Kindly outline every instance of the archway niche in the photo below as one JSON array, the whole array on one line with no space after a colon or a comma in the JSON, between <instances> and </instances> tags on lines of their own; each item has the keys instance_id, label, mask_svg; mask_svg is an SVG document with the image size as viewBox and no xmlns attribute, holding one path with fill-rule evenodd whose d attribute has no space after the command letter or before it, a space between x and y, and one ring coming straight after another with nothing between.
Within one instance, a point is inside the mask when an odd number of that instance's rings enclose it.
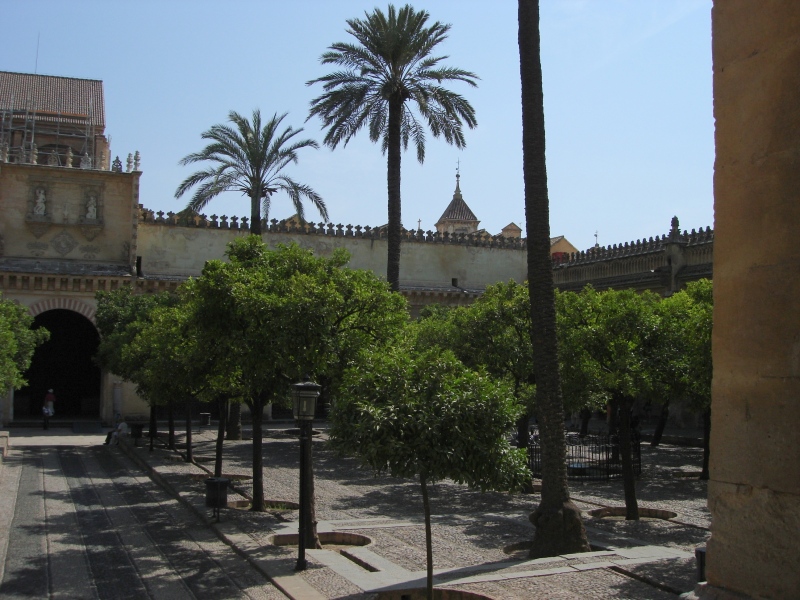
<instances>
[{"instance_id":1,"label":"archway niche","mask_svg":"<svg viewBox=\"0 0 800 600\"><path fill-rule=\"evenodd\" d=\"M25 376L29 385L14 393L14 420L40 417L44 396L49 388L53 388L57 399L55 406L56 418L99 418L100 406L101 372L92 359L96 352L99 342L99 335L91 321L81 314L67 309L52 309L35 316L33 328L44 327L50 331L50 339L36 350L30 367Z\"/></svg>"}]
</instances>

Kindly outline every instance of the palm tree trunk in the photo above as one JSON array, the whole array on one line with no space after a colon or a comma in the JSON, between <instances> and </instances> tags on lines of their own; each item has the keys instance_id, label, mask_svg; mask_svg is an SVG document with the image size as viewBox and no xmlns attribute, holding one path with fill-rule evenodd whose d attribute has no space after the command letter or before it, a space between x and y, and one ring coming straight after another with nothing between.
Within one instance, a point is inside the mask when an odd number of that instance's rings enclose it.
<instances>
[{"instance_id":1,"label":"palm tree trunk","mask_svg":"<svg viewBox=\"0 0 800 600\"><path fill-rule=\"evenodd\" d=\"M619 408L619 443L622 462L622 473L626 511L626 520L639 520L639 514L635 486L635 475L632 458L631 413L632 402L623 397L618 397L614 403Z\"/></svg>"},{"instance_id":2,"label":"palm tree trunk","mask_svg":"<svg viewBox=\"0 0 800 600\"><path fill-rule=\"evenodd\" d=\"M251 234L261 236L262 232L261 221L261 189L257 189L253 191L253 195L250 199L251 203L251 215L250 232Z\"/></svg>"},{"instance_id":3,"label":"palm tree trunk","mask_svg":"<svg viewBox=\"0 0 800 600\"><path fill-rule=\"evenodd\" d=\"M430 505L427 484L427 480L425 474L421 472L420 477L420 481L423 500L423 504L425 523L426 547L426 564L427 568L426 587L426 596L428 600L433 600L433 567L432 544L431 517Z\"/></svg>"},{"instance_id":4,"label":"palm tree trunk","mask_svg":"<svg viewBox=\"0 0 800 600\"><path fill-rule=\"evenodd\" d=\"M242 440L241 402L235 401L230 403L229 416L226 428L226 439L231 440Z\"/></svg>"},{"instance_id":5,"label":"palm tree trunk","mask_svg":"<svg viewBox=\"0 0 800 600\"><path fill-rule=\"evenodd\" d=\"M263 417L264 395L259 392L248 405L252 414L252 426L253 430L252 449L253 491L253 497L251 510L261 512L265 511L265 504L263 480L263 461L262 457L263 443Z\"/></svg>"},{"instance_id":6,"label":"palm tree trunk","mask_svg":"<svg viewBox=\"0 0 800 600\"><path fill-rule=\"evenodd\" d=\"M401 129L402 99L393 96L389 101L388 134L387 165L388 217L388 244L387 279L393 291L399 291L401 242Z\"/></svg>"},{"instance_id":7,"label":"palm tree trunk","mask_svg":"<svg viewBox=\"0 0 800 600\"><path fill-rule=\"evenodd\" d=\"M531 338L533 347L542 456L542 500L530 518L536 529L531 550L532 558L585 551L590 550L579 509L570 501L566 469L566 445L564 433L564 412L558 368L554 297L550 252L549 207L545 158L545 136L539 25L539 0L519 0L518 8L523 127L523 157L527 240L528 282L531 301Z\"/></svg>"},{"instance_id":8,"label":"palm tree trunk","mask_svg":"<svg viewBox=\"0 0 800 600\"><path fill-rule=\"evenodd\" d=\"M227 419L228 405L227 399L220 397L217 399L218 405L219 422L218 425L218 434L215 449L215 458L214 477L218 478L222 476L222 466L223 444Z\"/></svg>"}]
</instances>

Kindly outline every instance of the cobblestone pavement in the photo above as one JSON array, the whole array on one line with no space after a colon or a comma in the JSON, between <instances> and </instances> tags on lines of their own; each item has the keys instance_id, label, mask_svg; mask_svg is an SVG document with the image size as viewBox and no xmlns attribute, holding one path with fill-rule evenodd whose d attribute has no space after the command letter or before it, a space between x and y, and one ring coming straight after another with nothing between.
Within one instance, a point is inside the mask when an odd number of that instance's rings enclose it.
<instances>
[{"instance_id":1,"label":"cobblestone pavement","mask_svg":"<svg viewBox=\"0 0 800 600\"><path fill-rule=\"evenodd\" d=\"M15 439L12 431L12 450L0 468L0 501L3 505L0 549L0 598L65 598L74 599L139 598L176 599L209 598L251 598L269 600L283 597L261 573L227 547L205 524L150 479L126 457L103 446L68 445L87 441L85 437L61 436L52 428L48 434ZM96 445L98 435L90 441Z\"/></svg>"},{"instance_id":2,"label":"cobblestone pavement","mask_svg":"<svg viewBox=\"0 0 800 600\"><path fill-rule=\"evenodd\" d=\"M437 586L462 589L494 598L672 598L695 587L694 548L708 538L709 515L705 505L705 483L683 475L700 470L701 450L667 445L655 449L642 445L644 472L636 487L641 507L671 510L679 515L673 520L645 519L635 522L587 517L585 522L595 553L529 561L523 547L534 533L527 517L539 501L539 495L480 493L449 482L440 482L431 488L434 563ZM416 482L374 476L351 459L336 457L326 447L324 434L314 437L314 464L316 512L320 533L363 535L371 542L366 546L325 544L322 550L309 550L309 570L295 574L296 548L272 544L276 535L297 532L297 511L288 508L298 501L299 444L285 426L267 430L264 442L265 493L272 506L265 514L233 509L223 510L220 524L213 524L204 503L204 480L213 464L215 430L205 429L193 432L195 465L181 460L186 447L179 436L178 453L158 446L153 452L124 440L120 447L103 447L96 450L114 457L127 453L258 569L269 575L276 587L293 598L375 599L381 591L425 586L425 547L421 500ZM245 441L225 443L224 474L232 477L235 491L228 498L243 505L250 494L251 442ZM623 504L621 481L576 483L571 488L575 500L584 511Z\"/></svg>"}]
</instances>

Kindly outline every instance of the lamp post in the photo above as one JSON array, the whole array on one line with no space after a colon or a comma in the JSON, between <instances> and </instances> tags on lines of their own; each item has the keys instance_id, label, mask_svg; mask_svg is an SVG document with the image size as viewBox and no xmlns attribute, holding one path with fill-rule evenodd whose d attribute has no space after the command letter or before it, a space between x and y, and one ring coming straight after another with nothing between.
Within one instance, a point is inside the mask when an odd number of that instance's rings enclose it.
<instances>
[{"instance_id":1,"label":"lamp post","mask_svg":"<svg viewBox=\"0 0 800 600\"><path fill-rule=\"evenodd\" d=\"M312 425L316 407L316 402L322 387L307 379L306 381L298 383L292 385L293 409L294 418L298 423L300 431L300 503L298 537L298 558L295 570L300 571L305 570L307 566L305 555L306 546L311 537L312 531L311 516L312 462L312 449L311 445Z\"/></svg>"}]
</instances>

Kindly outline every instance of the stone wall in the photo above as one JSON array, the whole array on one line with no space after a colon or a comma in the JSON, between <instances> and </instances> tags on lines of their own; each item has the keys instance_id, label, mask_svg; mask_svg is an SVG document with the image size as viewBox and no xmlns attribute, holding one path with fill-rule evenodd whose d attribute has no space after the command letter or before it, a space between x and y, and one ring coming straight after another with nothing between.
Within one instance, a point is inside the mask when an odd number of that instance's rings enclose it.
<instances>
[{"instance_id":1,"label":"stone wall","mask_svg":"<svg viewBox=\"0 0 800 600\"><path fill-rule=\"evenodd\" d=\"M577 291L590 284L597 289L624 289L651 290L664 296L678 291L688 282L704 278L712 278L714 231L710 228L680 232L679 221L675 217L669 234L604 247L600 246L554 259L554 286L565 291Z\"/></svg>"},{"instance_id":2,"label":"stone wall","mask_svg":"<svg viewBox=\"0 0 800 600\"><path fill-rule=\"evenodd\" d=\"M800 383L800 245L797 240L800 213L800 2L789 0L715 0L712 15L713 39L714 114L716 118L714 296L711 480L709 484L709 505L713 520L707 560L708 588L699 592L710 598L720 588L755 598L800 598Z\"/></svg>"},{"instance_id":3,"label":"stone wall","mask_svg":"<svg viewBox=\"0 0 800 600\"><path fill-rule=\"evenodd\" d=\"M512 279L524 281L526 270L526 257L524 241L517 238L506 238L483 235L452 235L435 232L405 231L403 240L401 262L401 287L408 292L419 290L479 293L491 284ZM238 236L247 235L250 231L242 227L239 219L220 217L182 219L175 215L156 215L142 208L138 231L138 254L142 259L142 270L147 278L182 278L199 275L206 260L224 257L226 245ZM262 237L269 246L293 243L313 250L318 256L330 256L336 248L345 248L351 253L351 268L370 270L382 276L386 274L387 242L384 232L370 227L314 224L300 226L272 220Z\"/></svg>"}]
</instances>

